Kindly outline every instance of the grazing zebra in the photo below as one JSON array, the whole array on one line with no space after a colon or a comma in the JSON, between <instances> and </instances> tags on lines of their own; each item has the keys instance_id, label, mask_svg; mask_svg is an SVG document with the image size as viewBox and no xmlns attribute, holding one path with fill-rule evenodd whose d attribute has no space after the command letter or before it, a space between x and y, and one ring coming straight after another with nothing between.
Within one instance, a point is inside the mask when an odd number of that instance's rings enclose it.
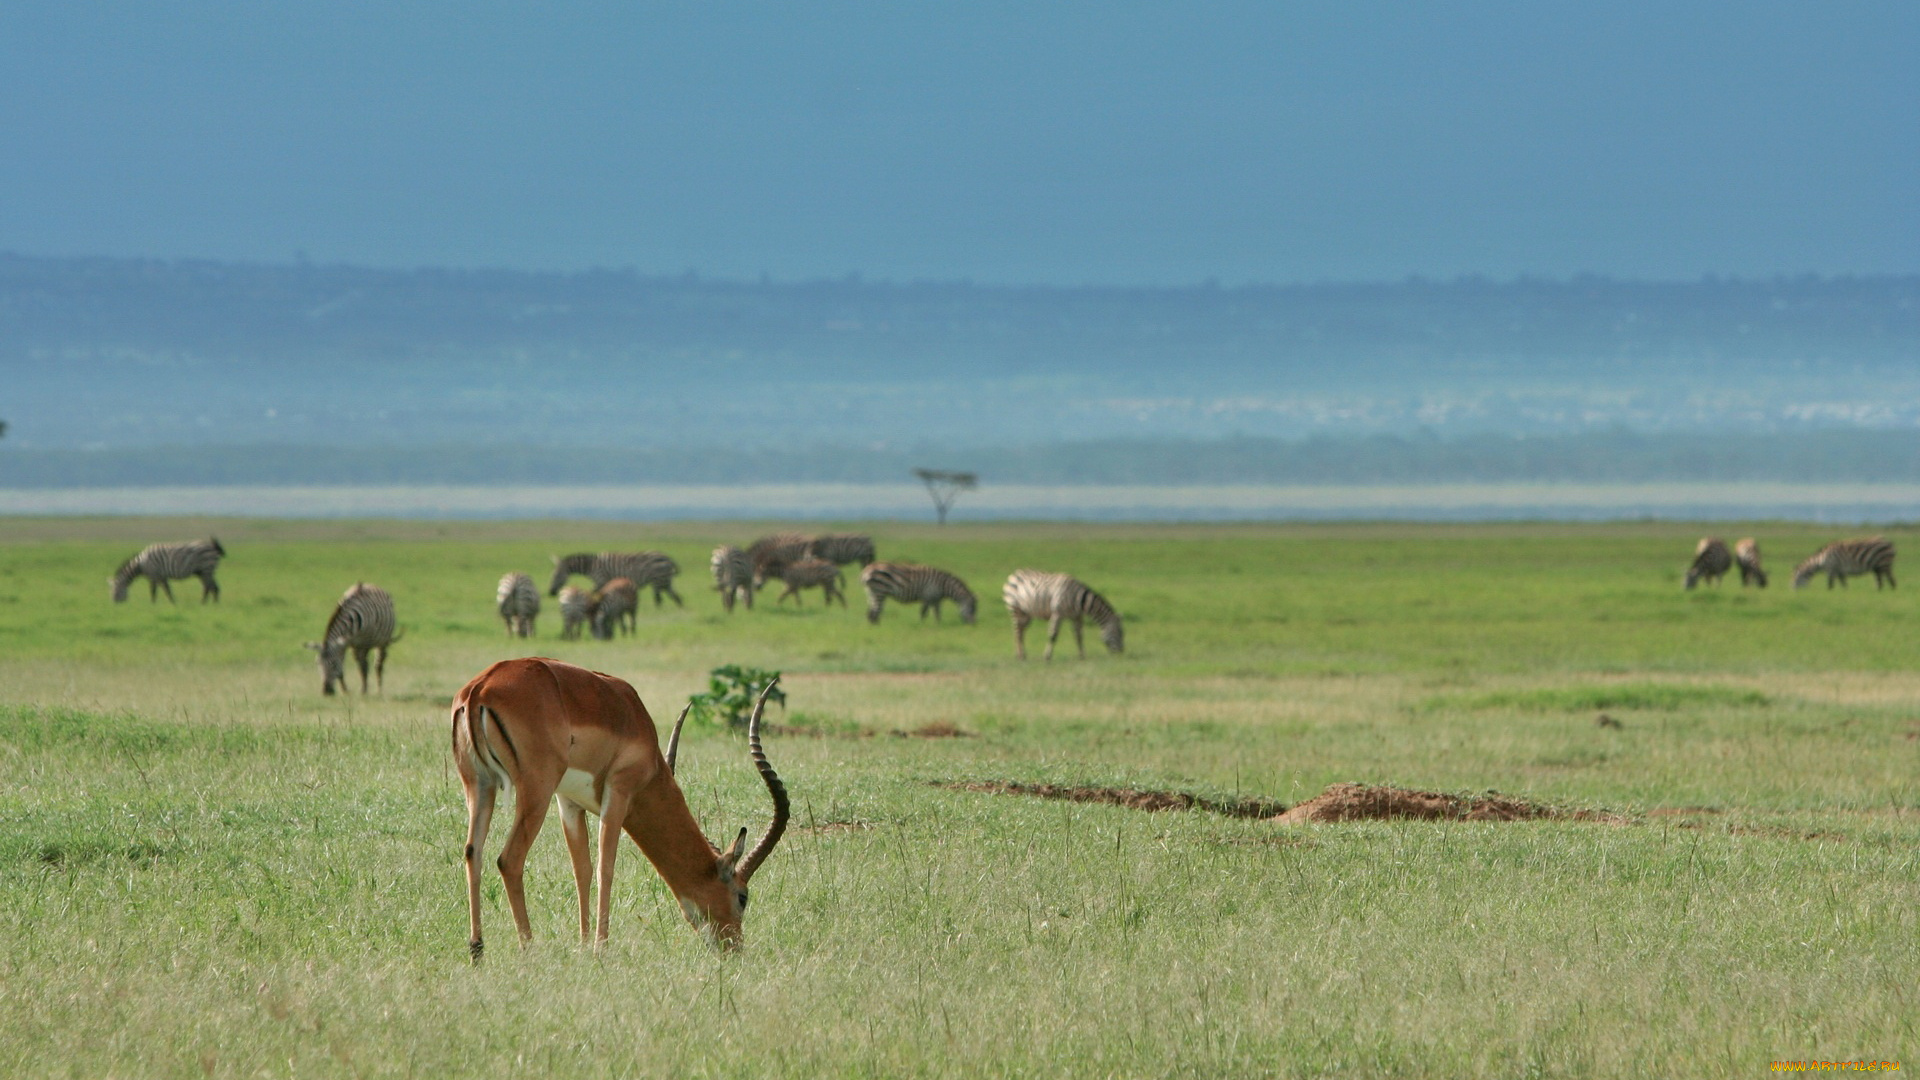
<instances>
[{"instance_id":1,"label":"grazing zebra","mask_svg":"<svg viewBox=\"0 0 1920 1080\"><path fill-rule=\"evenodd\" d=\"M540 597L533 579L525 573L511 572L501 578L496 592L497 608L509 634L523 638L533 636L535 620L540 610Z\"/></svg>"},{"instance_id":2,"label":"grazing zebra","mask_svg":"<svg viewBox=\"0 0 1920 1080\"><path fill-rule=\"evenodd\" d=\"M1124 645L1121 617L1103 597L1070 575L1032 570L1016 570L1003 586L1003 599L1013 619L1017 658L1025 660L1024 636L1029 623L1036 619L1047 619L1049 623L1048 643L1044 659L1051 660L1062 619L1071 620L1080 656L1085 659L1082 621L1089 618L1100 624L1102 640L1111 653L1121 653Z\"/></svg>"},{"instance_id":3,"label":"grazing zebra","mask_svg":"<svg viewBox=\"0 0 1920 1080\"><path fill-rule=\"evenodd\" d=\"M1723 540L1716 537L1705 537L1698 542L1695 556L1685 576L1684 588L1691 591L1702 578L1711 584L1717 585L1733 564L1733 557Z\"/></svg>"},{"instance_id":4,"label":"grazing zebra","mask_svg":"<svg viewBox=\"0 0 1920 1080\"><path fill-rule=\"evenodd\" d=\"M960 578L943 570L909 563L875 562L863 569L861 580L868 597L867 621L877 624L880 620L885 599L891 599L903 603L919 602L922 621L930 609L940 621L943 602L950 599L957 602L962 623L970 625L976 621L976 598Z\"/></svg>"},{"instance_id":5,"label":"grazing zebra","mask_svg":"<svg viewBox=\"0 0 1920 1080\"><path fill-rule=\"evenodd\" d=\"M821 559L806 558L786 564L780 575L787 588L777 599L776 603L783 602L789 596L794 597L797 606L801 605L800 589L817 586L823 589L823 602L829 606L836 597L844 608L848 605L840 586L844 583L844 573L832 563Z\"/></svg>"},{"instance_id":6,"label":"grazing zebra","mask_svg":"<svg viewBox=\"0 0 1920 1080\"><path fill-rule=\"evenodd\" d=\"M780 577L787 564L804 558L812 538L796 533L774 533L758 539L746 550L753 567L753 579L757 589L773 578Z\"/></svg>"},{"instance_id":7,"label":"grazing zebra","mask_svg":"<svg viewBox=\"0 0 1920 1080\"><path fill-rule=\"evenodd\" d=\"M1845 586L1847 577L1873 572L1877 587L1896 587L1893 571L1895 548L1893 543L1880 537L1833 542L1822 548L1796 568L1792 588L1801 589L1815 574L1826 572L1830 590L1836 581Z\"/></svg>"},{"instance_id":8,"label":"grazing zebra","mask_svg":"<svg viewBox=\"0 0 1920 1080\"><path fill-rule=\"evenodd\" d=\"M333 695L336 681L345 690L344 657L347 650L352 649L362 678L363 695L368 692L368 651L377 649L376 677L383 691L384 664L390 645L399 640L392 598L386 591L376 586L359 583L347 590L331 615L321 641L305 645L318 653L318 660L323 676L323 695Z\"/></svg>"},{"instance_id":9,"label":"grazing zebra","mask_svg":"<svg viewBox=\"0 0 1920 1080\"><path fill-rule=\"evenodd\" d=\"M857 562L864 567L874 562L876 556L873 542L869 536L858 534L829 534L815 537L807 546L806 553L810 556L841 565Z\"/></svg>"},{"instance_id":10,"label":"grazing zebra","mask_svg":"<svg viewBox=\"0 0 1920 1080\"><path fill-rule=\"evenodd\" d=\"M157 601L157 593L163 589L171 602L175 602L169 580L198 576L203 584L203 603L210 599L218 602L220 594L214 571L225 552L217 538L210 538L169 544L159 543L151 545L127 560L117 569L111 580L113 602L125 602L132 578L146 576L150 586L150 601Z\"/></svg>"},{"instance_id":11,"label":"grazing zebra","mask_svg":"<svg viewBox=\"0 0 1920 1080\"><path fill-rule=\"evenodd\" d=\"M663 592L683 608L684 602L671 583L681 569L672 558L661 552L648 551L636 553L581 553L554 557L554 572L548 592L550 596L556 596L572 574L581 574L590 578L596 589L617 577L624 577L636 583L636 587L651 587L657 607L661 605Z\"/></svg>"},{"instance_id":12,"label":"grazing zebra","mask_svg":"<svg viewBox=\"0 0 1920 1080\"><path fill-rule=\"evenodd\" d=\"M710 563L716 589L720 592L725 610L731 614L737 596L743 599L749 611L753 606L754 595L752 562L747 553L732 545L724 545L715 549L711 557Z\"/></svg>"},{"instance_id":13,"label":"grazing zebra","mask_svg":"<svg viewBox=\"0 0 1920 1080\"><path fill-rule=\"evenodd\" d=\"M638 586L631 580L623 577L612 579L590 596L591 607L590 628L594 638L601 640L612 640L616 630L629 634L637 631Z\"/></svg>"},{"instance_id":14,"label":"grazing zebra","mask_svg":"<svg viewBox=\"0 0 1920 1080\"><path fill-rule=\"evenodd\" d=\"M1734 557L1741 576L1741 583L1744 588L1750 583L1764 589L1768 584L1768 578L1761 565L1760 551L1756 540L1752 538L1742 538L1735 544Z\"/></svg>"},{"instance_id":15,"label":"grazing zebra","mask_svg":"<svg viewBox=\"0 0 1920 1080\"><path fill-rule=\"evenodd\" d=\"M575 641L579 636L581 626L589 622L593 611L593 598L591 593L573 586L565 586L560 590L558 601L563 622L562 639Z\"/></svg>"}]
</instances>

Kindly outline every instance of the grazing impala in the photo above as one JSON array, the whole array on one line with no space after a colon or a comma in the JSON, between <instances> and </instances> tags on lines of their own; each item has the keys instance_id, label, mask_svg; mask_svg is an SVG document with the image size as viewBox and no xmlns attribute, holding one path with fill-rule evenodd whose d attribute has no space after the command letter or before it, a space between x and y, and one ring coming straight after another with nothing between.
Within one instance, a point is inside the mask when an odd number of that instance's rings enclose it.
<instances>
[{"instance_id":1,"label":"grazing impala","mask_svg":"<svg viewBox=\"0 0 1920 1080\"><path fill-rule=\"evenodd\" d=\"M742 828L731 846L720 852L701 832L672 773L684 711L663 757L652 718L632 687L623 680L550 659L528 658L498 662L464 686L452 705L452 753L465 791L469 822L465 859L470 915L470 954L476 962L482 955L480 891L484 845L497 793L512 790L516 816L497 862L521 940L532 938L523 887L525 861L556 793L578 889L581 941L587 941L593 866L585 815L600 817L597 942L607 941L615 857L623 827L669 886L690 922L727 947L738 946L750 879L780 839L790 817L786 788L762 751L759 725L771 680L752 711L748 732L749 753L775 804L772 824L749 852L744 848L749 830Z\"/></svg>"}]
</instances>

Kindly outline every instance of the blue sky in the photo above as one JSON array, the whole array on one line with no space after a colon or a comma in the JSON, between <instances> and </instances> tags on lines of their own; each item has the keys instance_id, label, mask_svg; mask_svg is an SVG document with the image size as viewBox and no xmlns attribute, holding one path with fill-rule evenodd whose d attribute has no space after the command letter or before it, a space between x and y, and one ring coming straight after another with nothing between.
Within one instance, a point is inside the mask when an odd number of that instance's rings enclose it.
<instances>
[{"instance_id":1,"label":"blue sky","mask_svg":"<svg viewBox=\"0 0 1920 1080\"><path fill-rule=\"evenodd\" d=\"M648 272L1034 283L1184 284L1601 273L1641 279L1920 271L1920 4L1888 2L1340 3L1023 4L823 3L104 3L0 9L0 250L47 255L89 254L552 269L632 266Z\"/></svg>"}]
</instances>

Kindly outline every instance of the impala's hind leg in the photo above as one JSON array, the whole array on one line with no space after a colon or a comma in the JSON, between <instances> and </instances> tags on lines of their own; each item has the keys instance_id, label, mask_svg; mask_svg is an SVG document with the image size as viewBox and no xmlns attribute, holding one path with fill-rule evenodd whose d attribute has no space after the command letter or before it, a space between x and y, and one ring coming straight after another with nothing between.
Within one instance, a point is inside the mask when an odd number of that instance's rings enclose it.
<instances>
[{"instance_id":1,"label":"impala's hind leg","mask_svg":"<svg viewBox=\"0 0 1920 1080\"><path fill-rule=\"evenodd\" d=\"M593 862L585 810L563 798L561 805L563 827L576 882L578 901L580 939L583 944L589 942L590 924L589 920L593 881Z\"/></svg>"},{"instance_id":2,"label":"impala's hind leg","mask_svg":"<svg viewBox=\"0 0 1920 1080\"><path fill-rule=\"evenodd\" d=\"M478 963L484 951L481 922L481 884L483 869L481 861L498 790L482 776L465 776L471 767L463 764L461 771L468 809L469 827L464 855L467 880L470 917L469 949L471 959Z\"/></svg>"},{"instance_id":3,"label":"impala's hind leg","mask_svg":"<svg viewBox=\"0 0 1920 1080\"><path fill-rule=\"evenodd\" d=\"M523 942L531 940L531 929L524 892L524 869L531 846L542 826L552 800L553 784L543 784L523 775L514 787L516 810L515 820L497 861L520 938Z\"/></svg>"}]
</instances>

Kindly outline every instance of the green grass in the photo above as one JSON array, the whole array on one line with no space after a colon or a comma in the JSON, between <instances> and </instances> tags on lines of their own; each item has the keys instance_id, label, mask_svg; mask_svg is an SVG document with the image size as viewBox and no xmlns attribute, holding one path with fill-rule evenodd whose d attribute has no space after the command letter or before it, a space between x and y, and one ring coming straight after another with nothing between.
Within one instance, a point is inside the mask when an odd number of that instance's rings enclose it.
<instances>
[{"instance_id":1,"label":"green grass","mask_svg":"<svg viewBox=\"0 0 1920 1080\"><path fill-rule=\"evenodd\" d=\"M753 527L39 520L5 522L0 578L0 1072L52 1076L830 1075L835 1076L1616 1076L1759 1073L1775 1058L1912 1060L1920 990L1920 701L1909 592L1680 590L1697 527L876 527L881 553L954 568L982 595L979 627L808 607L723 614L702 576L713 543L750 539ZM573 888L556 826L538 842L528 884L537 940L517 951L497 877L488 879L489 960L466 963L462 804L447 752L446 700L492 659L538 652L621 674L668 716L723 662L782 669L792 705L768 750L795 794L796 826L757 879L745 950L725 957L704 946L635 849L622 851L612 944L597 954L572 942ZM1630 823L1372 823L1314 827L960 792L938 785L965 779L1154 788L1299 802L1336 780L1512 794L1623 815ZM506 640L490 607L494 582L509 568L544 577L551 553L646 546L680 559L686 610L641 608L639 635L610 643L559 643L551 610L533 643ZM1128 616L1128 654L1016 664L996 587L1017 566L1073 570ZM309 641L344 587L363 578L392 590L409 635L393 649L384 696L322 699ZM141 543L212 531L228 545L223 604L107 601L106 574ZM703 727L682 751L682 781L711 836L763 823L767 805L737 736ZM1833 534L1798 526L1756 526L1776 575ZM899 737L950 724L969 738Z\"/></svg>"}]
</instances>

